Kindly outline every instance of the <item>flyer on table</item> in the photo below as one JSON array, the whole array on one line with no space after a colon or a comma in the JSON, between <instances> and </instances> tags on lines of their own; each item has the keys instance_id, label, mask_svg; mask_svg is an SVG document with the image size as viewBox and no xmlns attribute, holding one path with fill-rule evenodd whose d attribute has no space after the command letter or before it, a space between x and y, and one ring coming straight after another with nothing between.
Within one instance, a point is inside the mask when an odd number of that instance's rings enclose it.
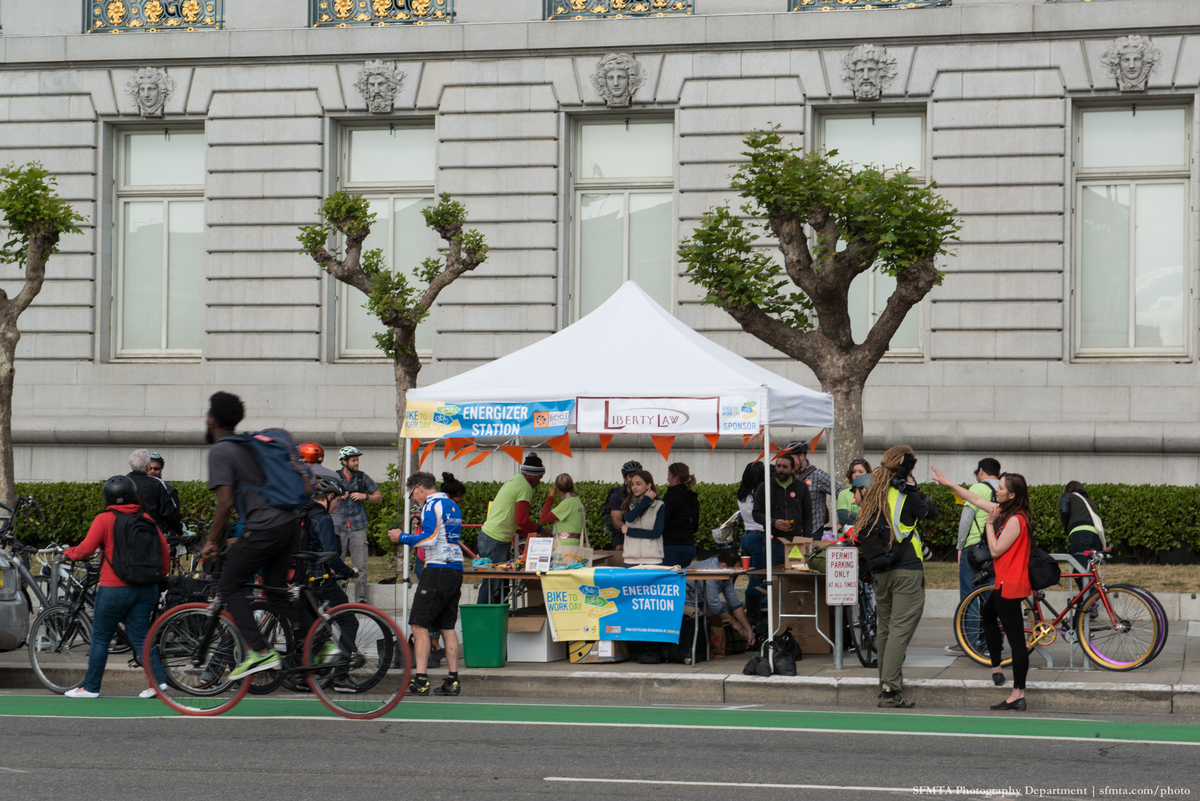
<instances>
[{"instance_id":1,"label":"flyer on table","mask_svg":"<svg viewBox=\"0 0 1200 801\"><path fill-rule=\"evenodd\" d=\"M685 600L684 577L674 570L594 568L549 572L541 576L547 609L555 641L616 640L678 643Z\"/></svg>"}]
</instances>

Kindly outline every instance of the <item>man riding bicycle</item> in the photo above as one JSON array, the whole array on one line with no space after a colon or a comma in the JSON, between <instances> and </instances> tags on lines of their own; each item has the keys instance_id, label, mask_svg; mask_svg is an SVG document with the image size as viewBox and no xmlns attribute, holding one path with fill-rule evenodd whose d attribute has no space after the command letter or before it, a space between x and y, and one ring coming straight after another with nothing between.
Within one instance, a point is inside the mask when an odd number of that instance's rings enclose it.
<instances>
[{"instance_id":1,"label":"man riding bicycle","mask_svg":"<svg viewBox=\"0 0 1200 801\"><path fill-rule=\"evenodd\" d=\"M209 489L217 492L217 506L209 535L200 555L204 561L216 556L221 546L220 539L233 507L237 504L242 532L233 542L226 556L218 585L221 598L250 649L245 659L228 676L236 681L257 672L280 668L280 654L268 646L256 622L246 594L246 586L261 569L265 587L285 588L299 531L298 513L271 506L263 496L248 487L263 487L265 481L254 455L246 445L226 438L232 436L244 416L244 406L237 396L226 392L215 392L210 399L210 407L206 417L206 443L214 444L209 453ZM266 595L269 606L276 615L298 631L297 613L284 591L268 588Z\"/></svg>"}]
</instances>

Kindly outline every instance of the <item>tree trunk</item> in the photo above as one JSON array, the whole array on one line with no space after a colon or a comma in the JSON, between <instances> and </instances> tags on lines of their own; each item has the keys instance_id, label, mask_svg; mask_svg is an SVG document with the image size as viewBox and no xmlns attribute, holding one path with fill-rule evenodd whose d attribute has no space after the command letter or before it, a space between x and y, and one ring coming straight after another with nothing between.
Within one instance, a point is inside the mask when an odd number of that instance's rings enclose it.
<instances>
[{"instance_id":1,"label":"tree trunk","mask_svg":"<svg viewBox=\"0 0 1200 801\"><path fill-rule=\"evenodd\" d=\"M823 389L833 395L835 419L833 432L834 436L834 455L836 478L843 475L852 460L863 457L863 415L862 402L865 379L847 378L823 383Z\"/></svg>"},{"instance_id":2,"label":"tree trunk","mask_svg":"<svg viewBox=\"0 0 1200 801\"><path fill-rule=\"evenodd\" d=\"M396 390L397 447L398 459L396 463L401 480L405 479L404 472L410 455L404 435L404 425L407 403L406 399L407 391L415 386L421 363L416 359L415 371L411 360L406 360L402 352L397 351L394 360L394 374ZM397 489L398 504L401 523L399 528L404 529L404 518L409 514L403 483ZM398 574L404 570L403 558L404 554L404 546L397 546L391 560L392 567Z\"/></svg>"},{"instance_id":3,"label":"tree trunk","mask_svg":"<svg viewBox=\"0 0 1200 801\"><path fill-rule=\"evenodd\" d=\"M15 502L15 471L12 440L12 401L15 373L15 349L21 335L16 327L16 320L4 315L0 320L0 501L11 507Z\"/></svg>"}]
</instances>

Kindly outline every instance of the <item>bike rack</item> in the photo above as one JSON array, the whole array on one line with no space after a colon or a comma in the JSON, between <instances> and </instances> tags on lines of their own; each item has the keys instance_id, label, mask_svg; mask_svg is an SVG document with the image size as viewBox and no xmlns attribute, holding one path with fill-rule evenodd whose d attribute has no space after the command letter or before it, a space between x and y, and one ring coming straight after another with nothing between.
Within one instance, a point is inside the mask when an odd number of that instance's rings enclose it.
<instances>
[{"instance_id":1,"label":"bike rack","mask_svg":"<svg viewBox=\"0 0 1200 801\"><path fill-rule=\"evenodd\" d=\"M1075 632L1069 629L1062 633L1062 639L1069 644L1069 663L1067 667L1056 667L1052 656L1046 648L1040 644L1036 645L1034 649L1044 660L1046 664L1040 669L1083 670L1096 670L1094 666L1083 651L1082 645L1075 636ZM1072 568L1072 572L1083 573L1088 572L1071 554L1053 553L1051 556L1057 561L1066 563ZM1075 646L1079 647L1081 658L1081 667L1074 667Z\"/></svg>"}]
</instances>

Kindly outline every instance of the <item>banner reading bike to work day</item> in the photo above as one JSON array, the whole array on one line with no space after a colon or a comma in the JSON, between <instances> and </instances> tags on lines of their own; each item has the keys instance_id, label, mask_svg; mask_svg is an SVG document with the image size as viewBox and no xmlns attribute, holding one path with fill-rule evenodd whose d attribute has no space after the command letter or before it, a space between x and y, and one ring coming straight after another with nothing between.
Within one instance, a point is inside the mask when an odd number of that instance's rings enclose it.
<instances>
[{"instance_id":1,"label":"banner reading bike to work day","mask_svg":"<svg viewBox=\"0 0 1200 801\"><path fill-rule=\"evenodd\" d=\"M574 399L525 403L471 403L458 405L434 401L409 401L405 407L404 436L420 439L534 436L555 436L565 433L574 407Z\"/></svg>"},{"instance_id":2,"label":"banner reading bike to work day","mask_svg":"<svg viewBox=\"0 0 1200 801\"><path fill-rule=\"evenodd\" d=\"M554 641L618 640L678 643L685 601L685 582L683 576L673 570L596 568L548 572L540 575Z\"/></svg>"}]
</instances>

